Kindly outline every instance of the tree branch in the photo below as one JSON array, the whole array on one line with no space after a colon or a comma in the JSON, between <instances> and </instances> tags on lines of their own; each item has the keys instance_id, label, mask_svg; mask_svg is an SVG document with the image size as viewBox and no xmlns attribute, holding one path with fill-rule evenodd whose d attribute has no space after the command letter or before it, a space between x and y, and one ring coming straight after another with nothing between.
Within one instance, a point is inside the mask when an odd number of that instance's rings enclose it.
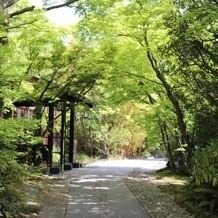
<instances>
[{"instance_id":1,"label":"tree branch","mask_svg":"<svg viewBox=\"0 0 218 218\"><path fill-rule=\"evenodd\" d=\"M151 105L149 101L147 99L143 99L136 91L132 90L128 90L131 94L135 95L140 101L148 105Z\"/></svg>"},{"instance_id":2,"label":"tree branch","mask_svg":"<svg viewBox=\"0 0 218 218\"><path fill-rule=\"evenodd\" d=\"M42 8L45 10L48 11L55 9L57 9L63 7L68 7L72 4L78 1L79 0L68 0L68 1L62 4L56 5L51 6L46 8Z\"/></svg>"},{"instance_id":3,"label":"tree branch","mask_svg":"<svg viewBox=\"0 0 218 218\"><path fill-rule=\"evenodd\" d=\"M55 9L61 8L63 7L67 7L80 0L69 0L64 3L62 4L55 5L48 7L43 8L43 10L48 11ZM30 7L26 7L20 10L13 12L7 16L10 18L17 16L21 14L23 14L27 12L32 12L35 8L35 6L28 6ZM9 7L16 3L17 2L11 1L11 4L7 5L7 7Z\"/></svg>"},{"instance_id":4,"label":"tree branch","mask_svg":"<svg viewBox=\"0 0 218 218\"><path fill-rule=\"evenodd\" d=\"M4 2L3 0L3 8L5 9L10 7L19 1L20 0L11 0Z\"/></svg>"},{"instance_id":5,"label":"tree branch","mask_svg":"<svg viewBox=\"0 0 218 218\"><path fill-rule=\"evenodd\" d=\"M21 14L25 14L24 13L33 11L35 8L35 6L29 6L31 7L26 7L18 11L16 11L8 15L9 19L10 18L17 16Z\"/></svg>"},{"instance_id":6,"label":"tree branch","mask_svg":"<svg viewBox=\"0 0 218 218\"><path fill-rule=\"evenodd\" d=\"M13 29L21 28L27 25L35 23L37 20L33 20L33 21L20 24L16 26L14 26L8 27L8 30Z\"/></svg>"},{"instance_id":7,"label":"tree branch","mask_svg":"<svg viewBox=\"0 0 218 218\"><path fill-rule=\"evenodd\" d=\"M140 15L140 13L143 8L143 4L138 0L135 1L138 3L138 4L140 8L138 12Z\"/></svg>"},{"instance_id":8,"label":"tree branch","mask_svg":"<svg viewBox=\"0 0 218 218\"><path fill-rule=\"evenodd\" d=\"M139 75L129 72L126 73L130 75L130 76L134 76L138 78L141 78L148 81L152 83L156 83L155 84L163 86L163 84L159 82L148 78L143 75Z\"/></svg>"}]
</instances>

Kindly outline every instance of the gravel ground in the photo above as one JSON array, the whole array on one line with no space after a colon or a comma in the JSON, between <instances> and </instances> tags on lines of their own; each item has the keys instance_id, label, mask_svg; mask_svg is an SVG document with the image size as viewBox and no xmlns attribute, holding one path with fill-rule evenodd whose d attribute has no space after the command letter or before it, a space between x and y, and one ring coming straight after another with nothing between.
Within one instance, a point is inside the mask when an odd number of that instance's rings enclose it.
<instances>
[{"instance_id":1,"label":"gravel ground","mask_svg":"<svg viewBox=\"0 0 218 218\"><path fill-rule=\"evenodd\" d=\"M173 195L161 192L158 186L163 185L165 185L164 184L157 180L155 180L155 178L148 174L143 173L143 171L137 169L128 175L130 176L125 179L126 186L127 185L131 191L139 201L144 208L150 214L151 218L192 218L196 217L194 215L190 215L186 210L175 203Z\"/></svg>"}]
</instances>

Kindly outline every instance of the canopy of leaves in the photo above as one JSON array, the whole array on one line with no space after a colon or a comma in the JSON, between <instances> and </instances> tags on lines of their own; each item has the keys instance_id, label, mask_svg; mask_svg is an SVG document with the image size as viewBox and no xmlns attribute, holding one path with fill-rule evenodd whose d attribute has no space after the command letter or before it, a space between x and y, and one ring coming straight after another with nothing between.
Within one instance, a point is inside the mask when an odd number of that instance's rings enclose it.
<instances>
[{"instance_id":1,"label":"canopy of leaves","mask_svg":"<svg viewBox=\"0 0 218 218\"><path fill-rule=\"evenodd\" d=\"M61 93L67 91L91 98L95 103L91 119L78 124L78 137L82 142L84 149L90 149L89 153L120 154L124 151L134 153L141 147L145 148L150 151L160 147L166 148L167 156L172 151L172 159L193 172L193 154L195 149L199 161L205 152L209 156L213 146L212 140L217 140L217 102L218 98L217 63L218 52L217 45L218 12L217 1L208 0L162 1L151 0L143 1L104 0L106 1L88 0L56 1L43 1L43 9L37 9L27 1L23 0L13 1L7 0L0 3L1 10L0 15L0 112L13 108L13 102L18 100L31 99L39 103L43 99L48 98L52 101L58 99ZM3 157L5 161L16 165L16 137L22 138L24 133L32 130L31 126L24 130L23 123L7 120L0 123L10 126L14 122L14 128L9 128L0 135L1 148L10 153ZM78 14L83 18L77 26L66 28L58 28L51 25L45 15L45 11L64 6L75 7ZM202 174L195 174L200 183L209 179ZM34 83L33 77L40 79ZM165 124L162 129L160 124Z\"/></svg>"}]
</instances>

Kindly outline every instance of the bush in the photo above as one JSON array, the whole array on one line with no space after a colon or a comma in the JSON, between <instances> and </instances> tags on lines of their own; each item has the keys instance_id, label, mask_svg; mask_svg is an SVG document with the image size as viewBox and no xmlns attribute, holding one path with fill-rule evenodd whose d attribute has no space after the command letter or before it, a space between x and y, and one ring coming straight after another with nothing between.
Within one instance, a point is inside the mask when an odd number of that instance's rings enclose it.
<instances>
[{"instance_id":1,"label":"bush","mask_svg":"<svg viewBox=\"0 0 218 218\"><path fill-rule=\"evenodd\" d=\"M210 218L217 217L218 213L218 192L217 188L213 187L208 187L205 185L195 186L197 185L193 183L189 183L191 184L187 185L183 192L180 196L179 202L185 204L189 211L190 211L194 214L196 214L196 217L201 218L206 218L206 217Z\"/></svg>"},{"instance_id":2,"label":"bush","mask_svg":"<svg viewBox=\"0 0 218 218\"><path fill-rule=\"evenodd\" d=\"M218 142L214 141L209 146L205 148L201 148L197 149L194 153L193 160L194 160L193 175L192 179L188 185L187 185L186 189L183 194L183 201L186 205L192 212L197 213L199 218L201 217L204 218L208 217L212 218L213 217L217 217L218 209Z\"/></svg>"},{"instance_id":3,"label":"bush","mask_svg":"<svg viewBox=\"0 0 218 218\"><path fill-rule=\"evenodd\" d=\"M201 148L196 150L194 154L194 160L193 177L194 181L196 184L198 186L202 184L208 185L210 187L214 187L218 186L218 141L216 141L211 143L211 145L205 148Z\"/></svg>"},{"instance_id":4,"label":"bush","mask_svg":"<svg viewBox=\"0 0 218 218\"><path fill-rule=\"evenodd\" d=\"M19 185L21 185L25 175L25 169L23 165L17 164L16 160L16 152L8 150L9 151L4 151L0 153L0 188L1 186L0 193L0 213L1 213L3 217L9 217L9 214L17 214L19 210L21 202L21 198L22 196L20 192L18 190Z\"/></svg>"},{"instance_id":5,"label":"bush","mask_svg":"<svg viewBox=\"0 0 218 218\"><path fill-rule=\"evenodd\" d=\"M85 164L91 161L93 159L91 157L84 153L78 153L76 158L76 162L77 160L81 165L84 164Z\"/></svg>"},{"instance_id":6,"label":"bush","mask_svg":"<svg viewBox=\"0 0 218 218\"><path fill-rule=\"evenodd\" d=\"M21 154L18 149L19 142L25 141L27 145L31 146L38 141L34 139L33 134L34 131L37 126L35 121L16 119L6 119L8 120L1 119L0 122L0 216L5 217L15 217L15 215L19 214L19 211L22 204L22 195L19 190L27 174L27 169L26 165L18 162L18 160Z\"/></svg>"}]
</instances>

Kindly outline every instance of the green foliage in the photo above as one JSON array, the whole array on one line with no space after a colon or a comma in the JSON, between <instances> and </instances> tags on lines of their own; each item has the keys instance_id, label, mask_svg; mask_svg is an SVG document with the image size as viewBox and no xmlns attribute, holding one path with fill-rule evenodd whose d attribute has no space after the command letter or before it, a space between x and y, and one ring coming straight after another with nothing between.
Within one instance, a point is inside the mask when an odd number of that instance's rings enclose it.
<instances>
[{"instance_id":1,"label":"green foliage","mask_svg":"<svg viewBox=\"0 0 218 218\"><path fill-rule=\"evenodd\" d=\"M168 30L164 25L164 14L172 13L173 5L170 1L148 1L141 4L135 1L125 2L118 1L116 4L112 4L110 9L108 9L104 15L97 13L94 9L89 11L88 18L83 20L79 25L79 30L81 34L81 38L91 46L98 48L96 54L102 53L101 60L105 63L109 63L104 74L107 80L99 84L108 87L103 90L107 92L106 98L108 102L118 104L121 102L136 101L144 104L144 117L141 121L142 126L144 124L148 144L147 148L151 147L159 148L164 143L161 143L161 136L158 123L159 117L166 122L168 128L170 140L174 143L176 148L180 147L181 139L181 134L185 135L186 131L180 133L177 121L179 116L181 122L181 114L176 117L175 110L176 95L174 93L175 87L177 87L177 78L171 79L168 75L174 69L169 66L171 62L167 60L168 56L167 52L165 53L167 57L166 62L160 48L169 42ZM167 82L171 94L174 98L174 106L172 103L172 97L170 100L163 84L156 75L147 56L148 51L157 58L157 65L163 76ZM179 108L180 110L183 104L178 101ZM126 140L129 134L124 133ZM98 19L98 26L94 25ZM147 38L149 49L145 40ZM91 4L89 1L85 3Z\"/></svg>"},{"instance_id":2,"label":"green foliage","mask_svg":"<svg viewBox=\"0 0 218 218\"><path fill-rule=\"evenodd\" d=\"M81 152L77 154L76 157L76 161L77 161L82 165L84 165L94 160L93 158L88 155L84 153Z\"/></svg>"},{"instance_id":3,"label":"green foliage","mask_svg":"<svg viewBox=\"0 0 218 218\"><path fill-rule=\"evenodd\" d=\"M211 108L206 110L203 110L195 115L195 124L196 128L195 133L195 144L201 147L205 147L210 146L210 141L218 138L218 128L217 124L218 120L218 112L216 109L214 112L212 108Z\"/></svg>"},{"instance_id":4,"label":"green foliage","mask_svg":"<svg viewBox=\"0 0 218 218\"><path fill-rule=\"evenodd\" d=\"M217 192L218 184L218 144L216 140L212 142L207 147L203 148L197 148L194 153L193 160L194 161L193 166L193 174L192 179L186 187L184 191L179 200L189 208L192 212L197 214L198 216L203 218L206 217L216 217L217 213L218 203L218 190Z\"/></svg>"},{"instance_id":5,"label":"green foliage","mask_svg":"<svg viewBox=\"0 0 218 218\"><path fill-rule=\"evenodd\" d=\"M192 183L191 183L183 189L183 194L182 192L178 198L177 197L178 201L179 202L186 206L192 213L196 214L197 217L202 218L206 217L210 218L213 217L217 217L218 212L217 207L218 209L218 193L217 188L213 187L209 187L205 185L200 187L196 187L196 185Z\"/></svg>"},{"instance_id":6,"label":"green foliage","mask_svg":"<svg viewBox=\"0 0 218 218\"><path fill-rule=\"evenodd\" d=\"M28 170L30 173L28 178L31 179L36 178L38 175L39 177L43 174L46 174L47 172L47 166L43 165L39 165L41 166L28 166L29 168Z\"/></svg>"},{"instance_id":7,"label":"green foliage","mask_svg":"<svg viewBox=\"0 0 218 218\"><path fill-rule=\"evenodd\" d=\"M186 1L185 4L181 1L177 1L175 4L175 10L168 14L165 18L166 25L170 39L170 41L161 49L169 58L166 57L173 67L171 73L175 75L174 79L179 80L178 83L182 85L178 90L178 95L182 100L186 106L187 109L194 113L197 111L201 112L203 110L208 109L212 106L217 104L216 92L217 86L217 57L217 43L216 34L218 25L217 24L217 5L212 1L196 1L194 4L193 1ZM180 75L177 75L179 71Z\"/></svg>"},{"instance_id":8,"label":"green foliage","mask_svg":"<svg viewBox=\"0 0 218 218\"><path fill-rule=\"evenodd\" d=\"M20 206L19 208L21 201L21 194L18 190L19 184L20 186L25 175L25 170L24 166L17 164L16 157L17 159L17 152L16 152L12 150L8 150L6 151L2 151L0 154L0 188L1 186L0 193L0 211L3 215L9 213L15 214L18 213Z\"/></svg>"},{"instance_id":9,"label":"green foliage","mask_svg":"<svg viewBox=\"0 0 218 218\"><path fill-rule=\"evenodd\" d=\"M60 160L60 149L57 149L55 146L53 149L52 158L53 162L59 162Z\"/></svg>"},{"instance_id":10,"label":"green foliage","mask_svg":"<svg viewBox=\"0 0 218 218\"><path fill-rule=\"evenodd\" d=\"M33 139L33 133L31 134L37 127L37 123L33 120L13 119L9 119L5 120L1 119L0 122L0 183L0 211L3 215L3 216L7 217L11 214L17 214L20 208L21 204L21 193L18 188L21 186L24 179L27 174L27 169L25 165L17 162L21 154L18 150L19 143L23 143L25 141L26 144L30 146L36 142Z\"/></svg>"},{"instance_id":11,"label":"green foliage","mask_svg":"<svg viewBox=\"0 0 218 218\"><path fill-rule=\"evenodd\" d=\"M193 175L194 182L199 186L200 185L206 185L210 187L218 187L218 143L217 141L213 141L208 147L204 148L199 148L194 152L194 156L193 158L194 162Z\"/></svg>"},{"instance_id":12,"label":"green foliage","mask_svg":"<svg viewBox=\"0 0 218 218\"><path fill-rule=\"evenodd\" d=\"M203 218L213 218L217 217L218 195L217 187L210 187L207 185L196 186L196 183L190 182L190 178L175 174L168 170L163 169L158 171L154 174L156 178L166 182L171 185L159 186L160 190L174 195L175 197L175 201L181 206L186 208L191 214L195 214L196 217Z\"/></svg>"},{"instance_id":13,"label":"green foliage","mask_svg":"<svg viewBox=\"0 0 218 218\"><path fill-rule=\"evenodd\" d=\"M189 177L186 177L176 173L169 170L170 169L165 168L163 169L157 170L154 174L154 176L158 179L160 179L167 182L174 184L183 185L188 182Z\"/></svg>"},{"instance_id":14,"label":"green foliage","mask_svg":"<svg viewBox=\"0 0 218 218\"><path fill-rule=\"evenodd\" d=\"M48 21L43 10L36 10L26 13L21 13L9 19L7 13L21 11L29 5L27 0L22 1L12 1L7 11L1 8L0 21L0 37L5 37L7 44L0 46L0 97L4 98L4 103L8 108L13 107L12 103L18 99L27 99L40 100L47 97L57 99L59 94L66 90L84 95L88 93L99 109L94 109L90 120L77 122L77 137L79 144L79 149L84 149L86 153L95 154L117 154L126 151L133 153L143 146L146 153L164 146L159 123L160 119L165 125L165 143L172 151L173 157L176 161L182 154L185 160L189 155L189 163L194 163L192 171L195 185L213 189L217 186L217 108L217 29L217 1L202 0L168 1L159 1L83 0L76 1L77 9L80 13L85 15L77 27L72 29L54 28ZM31 148L41 140L34 137L34 128L38 125L34 122L15 119L0 120L0 187L2 212L13 211L9 200L4 193L11 193L11 201L15 204L13 196L16 196L13 189L22 178L24 169L22 165L16 162L27 162L30 157ZM34 84L29 80L33 73L40 75L40 81ZM199 198L196 202L200 202L205 192L201 189L198 193ZM153 58L157 72L148 57L149 51ZM46 7L60 1L44 1ZM9 25L3 23L6 17L9 21ZM194 159L191 158L196 147ZM201 207L209 204L202 202ZM213 138L215 142L210 143Z\"/></svg>"},{"instance_id":15,"label":"green foliage","mask_svg":"<svg viewBox=\"0 0 218 218\"><path fill-rule=\"evenodd\" d=\"M78 149L80 149L91 155L107 155L130 155L135 154L136 156L138 150L144 145L145 139L145 134L141 127L137 124L136 120L137 114L140 114L140 105L131 103L127 104L122 104L119 108L111 105L110 107L105 105L100 106L95 110L90 111L90 116L86 119L81 119L76 123L77 127L77 132L76 133L78 141Z\"/></svg>"}]
</instances>

